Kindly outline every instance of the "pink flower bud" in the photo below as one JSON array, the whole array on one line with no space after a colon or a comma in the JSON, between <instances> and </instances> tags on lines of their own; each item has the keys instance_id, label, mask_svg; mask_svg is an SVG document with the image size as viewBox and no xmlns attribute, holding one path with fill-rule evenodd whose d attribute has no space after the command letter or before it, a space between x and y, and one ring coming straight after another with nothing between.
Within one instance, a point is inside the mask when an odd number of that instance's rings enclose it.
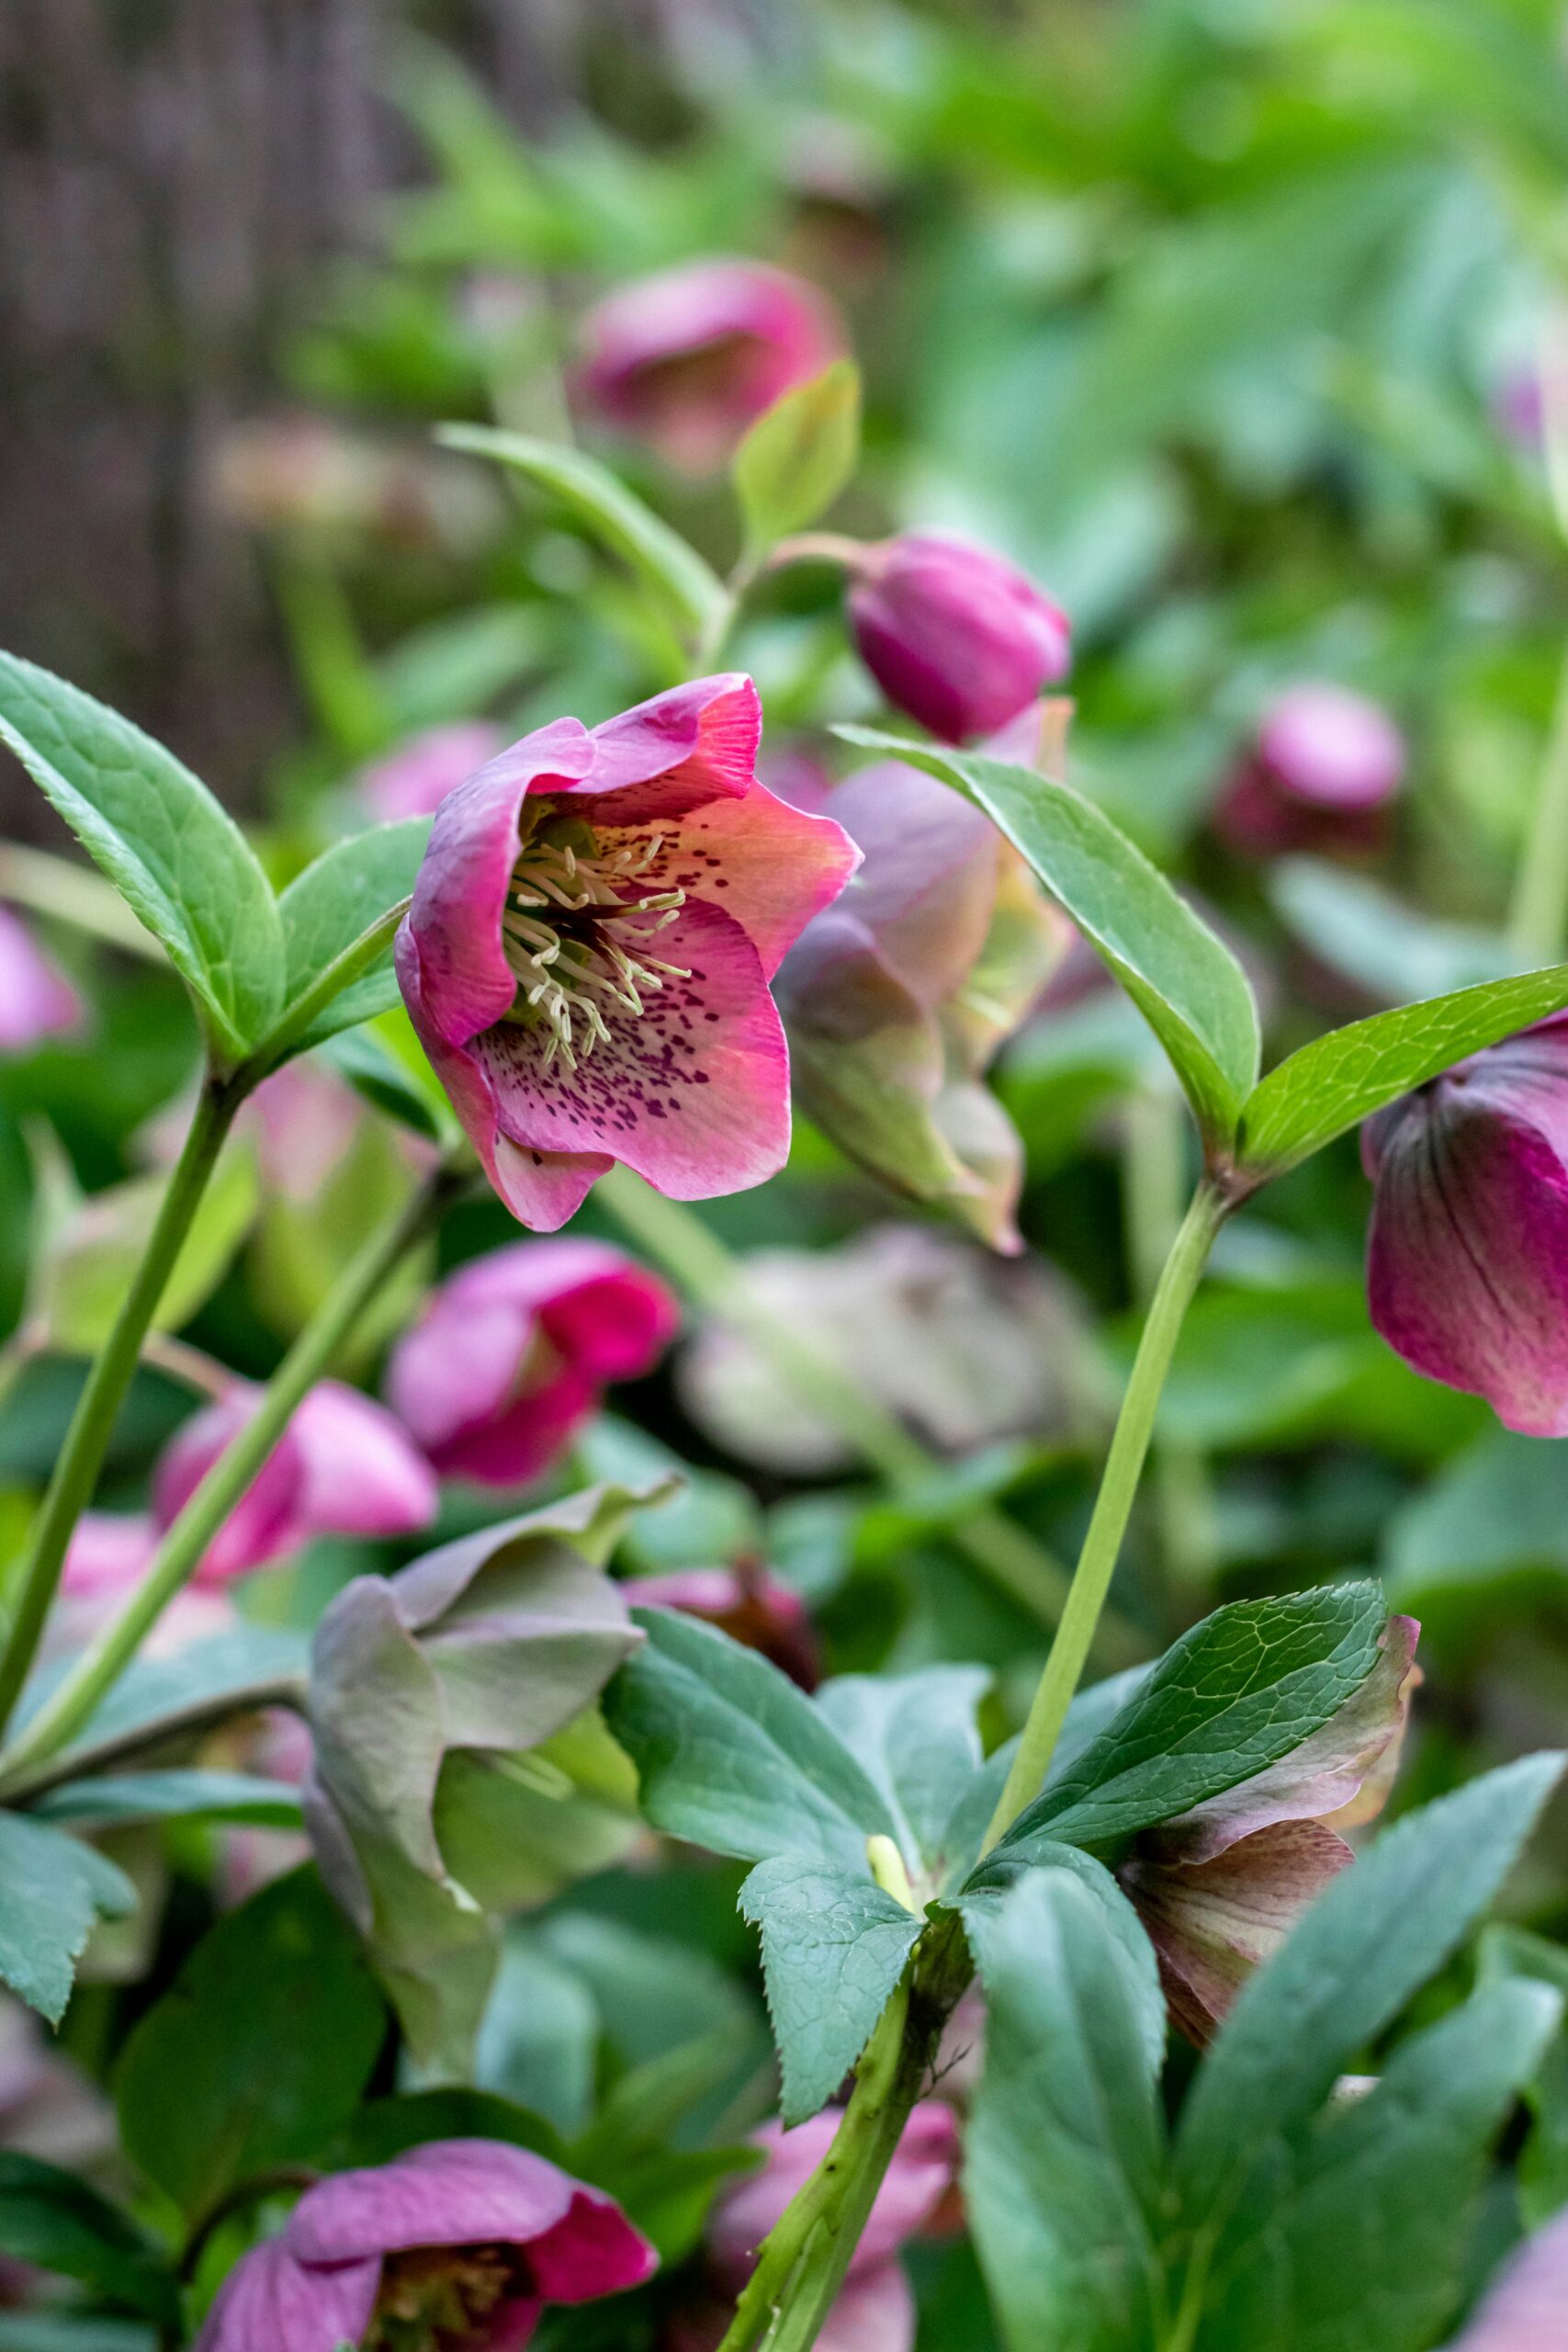
<instances>
[{"instance_id":1,"label":"pink flower bud","mask_svg":"<svg viewBox=\"0 0 1568 2352\"><path fill-rule=\"evenodd\" d=\"M957 743L1000 729L1070 667L1068 619L1022 572L987 550L953 539L909 534L867 548L848 597L849 617L862 658L890 701L944 741Z\"/></svg>"},{"instance_id":2,"label":"pink flower bud","mask_svg":"<svg viewBox=\"0 0 1568 2352\"><path fill-rule=\"evenodd\" d=\"M1331 684L1313 682L1292 686L1272 703L1259 726L1253 752L1239 768L1215 814L1220 834L1243 854L1266 855L1288 851L1379 846L1386 828L1382 812L1403 782L1407 758L1404 738L1388 712L1369 698Z\"/></svg>"}]
</instances>

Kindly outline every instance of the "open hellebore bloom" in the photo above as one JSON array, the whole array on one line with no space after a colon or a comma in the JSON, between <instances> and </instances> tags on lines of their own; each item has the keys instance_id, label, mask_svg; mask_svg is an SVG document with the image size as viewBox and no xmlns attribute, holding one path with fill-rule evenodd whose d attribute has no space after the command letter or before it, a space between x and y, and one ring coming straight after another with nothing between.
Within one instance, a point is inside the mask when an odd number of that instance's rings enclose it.
<instances>
[{"instance_id":1,"label":"open hellebore bloom","mask_svg":"<svg viewBox=\"0 0 1568 2352\"><path fill-rule=\"evenodd\" d=\"M1409 1702L1420 1673L1414 1661L1418 1625L1414 1619L1394 1615L1384 1627L1374 1668L1343 1707L1301 1746L1251 1779L1138 1837L1116 1872L1154 1943L1171 2014L1185 2034L1201 2046L1210 2039L1250 1973L1281 1943L1300 1914L1354 1856L1339 1831L1370 1821L1382 1809L1396 1772Z\"/></svg>"},{"instance_id":2,"label":"open hellebore bloom","mask_svg":"<svg viewBox=\"0 0 1568 2352\"><path fill-rule=\"evenodd\" d=\"M1071 660L1068 619L1020 570L986 549L959 540L923 535L906 535L863 548L846 604L859 653L890 702L947 742L961 743L1005 727L1067 671Z\"/></svg>"},{"instance_id":3,"label":"open hellebore bloom","mask_svg":"<svg viewBox=\"0 0 1568 2352\"><path fill-rule=\"evenodd\" d=\"M212 1587L292 1555L316 1535L331 1533L382 1537L418 1531L434 1518L438 1496L434 1473L391 1414L356 1390L329 1380L310 1390L261 1470L216 1537L197 1573L197 1582ZM259 1407L262 1391L235 1380L224 1396L201 1409L177 1431L159 1461L153 1476L153 1519L160 1533L172 1524L209 1472Z\"/></svg>"},{"instance_id":4,"label":"open hellebore bloom","mask_svg":"<svg viewBox=\"0 0 1568 2352\"><path fill-rule=\"evenodd\" d=\"M443 797L504 747L504 732L495 722L481 719L456 721L428 728L410 737L391 752L361 770L356 780L356 795L378 822L389 822L432 814Z\"/></svg>"},{"instance_id":5,"label":"open hellebore bloom","mask_svg":"<svg viewBox=\"0 0 1568 2352\"><path fill-rule=\"evenodd\" d=\"M943 1205L995 1247L1011 1252L1021 1248L1013 1219L1022 1172L1022 1148L1003 1109L981 1080L997 1050L1026 1015L1066 949L1072 932L1017 854L980 810L937 780L897 762L861 769L827 797L825 806L863 853L863 862L841 898L812 922L787 958L778 982L801 1106L840 1148L897 1192Z\"/></svg>"},{"instance_id":6,"label":"open hellebore bloom","mask_svg":"<svg viewBox=\"0 0 1568 2352\"><path fill-rule=\"evenodd\" d=\"M703 1198L756 1185L784 1164L789 1141L788 1055L768 984L796 933L842 888L858 855L837 823L795 810L755 781L761 707L750 680L731 673L675 689L591 730L565 718L513 745L442 801L397 950L398 977L415 1028L499 1193L524 1225L553 1231L575 1212L593 1181L618 1159L674 1198Z\"/></svg>"},{"instance_id":7,"label":"open hellebore bloom","mask_svg":"<svg viewBox=\"0 0 1568 2352\"><path fill-rule=\"evenodd\" d=\"M1416 1370L1452 1387L1482 1395L1508 1428L1537 1436L1568 1435L1568 1015L1559 1015L1468 1058L1367 1121L1360 1131L1363 1164L1375 1187L1369 1238L1368 1291L1371 1319L1383 1337Z\"/></svg>"},{"instance_id":8,"label":"open hellebore bloom","mask_svg":"<svg viewBox=\"0 0 1568 2352\"><path fill-rule=\"evenodd\" d=\"M70 1031L81 1023L84 1009L77 994L50 957L39 947L24 923L9 908L0 904L0 1052L26 1052L49 1036Z\"/></svg>"},{"instance_id":9,"label":"open hellebore bloom","mask_svg":"<svg viewBox=\"0 0 1568 2352\"><path fill-rule=\"evenodd\" d=\"M1402 786L1407 749L1398 726L1382 706L1360 695L1329 683L1306 682L1280 693L1265 713L1251 753L1244 760L1215 812L1215 827L1231 846L1247 855L1262 856L1291 851L1377 848L1384 836L1387 807Z\"/></svg>"},{"instance_id":10,"label":"open hellebore bloom","mask_svg":"<svg viewBox=\"0 0 1568 2352\"><path fill-rule=\"evenodd\" d=\"M539 1474L596 1408L604 1385L650 1371L679 1327L679 1307L663 1283L616 1249L595 1240L525 1241L492 1251L461 1268L434 1292L420 1319L398 1344L391 1360L387 1388L394 1408L440 1473L507 1487Z\"/></svg>"},{"instance_id":11,"label":"open hellebore bloom","mask_svg":"<svg viewBox=\"0 0 1568 2352\"><path fill-rule=\"evenodd\" d=\"M619 1590L600 1570L632 1503L619 1489L597 1488L437 1549L390 1577L359 1577L332 1601L315 1633L308 1709L315 1756L305 1800L306 1819L326 1883L362 1934L401 2019L416 2064L462 2077L500 1949L488 1911L513 1907L516 1825L509 1805L552 1776L564 1800L573 1793L569 1770L537 1764L525 1753L574 1724L640 1639ZM608 1858L583 1840L581 1868L598 1868Z\"/></svg>"},{"instance_id":12,"label":"open hellebore bloom","mask_svg":"<svg viewBox=\"0 0 1568 2352\"><path fill-rule=\"evenodd\" d=\"M640 2285L657 2268L657 2256L613 2200L527 2150L486 2139L457 2139L420 2143L386 2165L330 2175L305 2191L280 2234L253 2248L229 2272L197 2340L197 2352L337 2352L344 2345L370 2352L518 2352L529 2342L547 2302L581 2303Z\"/></svg>"},{"instance_id":13,"label":"open hellebore bloom","mask_svg":"<svg viewBox=\"0 0 1568 2352\"><path fill-rule=\"evenodd\" d=\"M815 287L783 270L750 261L722 258L696 262L637 279L614 291L589 312L583 325L583 356L573 379L578 398L609 423L650 443L670 463L694 476L715 471L725 464L750 424L791 388L820 373L843 349L843 336L827 301Z\"/></svg>"}]
</instances>

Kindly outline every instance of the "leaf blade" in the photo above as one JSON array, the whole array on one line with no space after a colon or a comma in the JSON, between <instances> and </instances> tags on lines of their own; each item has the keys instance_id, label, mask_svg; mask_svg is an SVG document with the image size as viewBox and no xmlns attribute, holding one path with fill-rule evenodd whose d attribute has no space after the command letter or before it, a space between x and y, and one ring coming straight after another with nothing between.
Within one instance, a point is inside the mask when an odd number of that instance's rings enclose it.
<instances>
[{"instance_id":1,"label":"leaf blade","mask_svg":"<svg viewBox=\"0 0 1568 2352\"><path fill-rule=\"evenodd\" d=\"M739 1903L743 1915L761 1930L763 1973L782 2076L781 2114L786 2128L806 2120L829 2102L865 2046L927 1923L863 1875L800 1857L778 1856L757 1865L741 1887Z\"/></svg>"},{"instance_id":2,"label":"leaf blade","mask_svg":"<svg viewBox=\"0 0 1568 2352\"><path fill-rule=\"evenodd\" d=\"M780 539L817 520L851 479L860 454L861 374L852 360L840 358L813 379L790 388L750 426L733 458L732 478L744 519L748 559L757 560Z\"/></svg>"}]
</instances>

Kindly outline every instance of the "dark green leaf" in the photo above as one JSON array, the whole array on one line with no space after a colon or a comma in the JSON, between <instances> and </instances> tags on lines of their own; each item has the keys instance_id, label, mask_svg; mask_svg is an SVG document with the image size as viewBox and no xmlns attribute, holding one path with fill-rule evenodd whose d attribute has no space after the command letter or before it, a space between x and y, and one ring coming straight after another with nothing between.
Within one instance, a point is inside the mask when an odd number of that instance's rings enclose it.
<instances>
[{"instance_id":1,"label":"dark green leaf","mask_svg":"<svg viewBox=\"0 0 1568 2352\"><path fill-rule=\"evenodd\" d=\"M1519 2207L1528 2229L1539 2228L1568 2203L1568 2026L1561 2024L1524 2094L1533 2120L1530 2132L1519 2156L1517 2176ZM1479 1973L1482 1984L1524 1977L1543 1984L1568 2000L1568 1947L1512 1925L1496 1925L1486 1929L1481 1942Z\"/></svg>"},{"instance_id":2,"label":"dark green leaf","mask_svg":"<svg viewBox=\"0 0 1568 2352\"><path fill-rule=\"evenodd\" d=\"M110 709L39 667L0 653L0 734L164 950L190 989L217 1048L237 1058L265 1034L282 1005L284 962L278 908L263 871L239 829L201 783L164 749Z\"/></svg>"},{"instance_id":3,"label":"dark green leaf","mask_svg":"<svg viewBox=\"0 0 1568 2352\"><path fill-rule=\"evenodd\" d=\"M175 2278L159 2249L115 2206L75 2175L22 2154L0 2153L0 2254L82 2283L99 2298L141 2312L170 2326L178 2320L178 2299Z\"/></svg>"},{"instance_id":4,"label":"dark green leaf","mask_svg":"<svg viewBox=\"0 0 1568 2352\"><path fill-rule=\"evenodd\" d=\"M817 1706L885 1798L895 1821L895 1833L910 1871L938 1871L946 1856L947 1834L956 1806L981 1767L982 1752L975 1713L992 1679L987 1668L939 1665L902 1676L844 1676L826 1683L817 1694Z\"/></svg>"},{"instance_id":5,"label":"dark green leaf","mask_svg":"<svg viewBox=\"0 0 1568 2352\"><path fill-rule=\"evenodd\" d=\"M193 2219L209 2211L237 2183L274 2168L315 2158L344 2125L358 2101L386 2035L386 2008L353 1933L310 1866L269 1885L211 1928L182 1968L172 1988L140 2019L125 2045L115 2079L121 2133L128 2154Z\"/></svg>"},{"instance_id":6,"label":"dark green leaf","mask_svg":"<svg viewBox=\"0 0 1568 2352\"><path fill-rule=\"evenodd\" d=\"M380 1023L375 1028L362 1026L339 1032L316 1048L318 1058L353 1086L373 1107L431 1141L445 1142L453 1121L447 1104L426 1064L417 1068L403 1060L382 1033Z\"/></svg>"},{"instance_id":7,"label":"dark green leaf","mask_svg":"<svg viewBox=\"0 0 1568 2352\"><path fill-rule=\"evenodd\" d=\"M298 1035L288 1035L291 1050L302 1050L394 1007L400 1001L391 958L391 938L376 935L387 916L411 896L429 837L430 819L419 818L372 828L335 843L310 865L284 891L279 901L287 963L287 1007L292 1009L310 994L315 999L335 977L341 985ZM279 1032L288 1033L291 1011L284 1011Z\"/></svg>"},{"instance_id":8,"label":"dark green leaf","mask_svg":"<svg viewBox=\"0 0 1568 2352\"><path fill-rule=\"evenodd\" d=\"M55 1821L85 1821L106 1825L165 1818L196 1817L229 1823L298 1828L301 1819L300 1796L297 1787L238 1771L169 1769L77 1780L48 1792L34 1804L33 1814Z\"/></svg>"},{"instance_id":9,"label":"dark green leaf","mask_svg":"<svg viewBox=\"0 0 1568 2352\"><path fill-rule=\"evenodd\" d=\"M789 390L750 427L733 459L732 475L744 518L747 554L756 560L782 538L818 519L854 473L859 453L861 386L858 368L846 359L836 361L818 376Z\"/></svg>"},{"instance_id":10,"label":"dark green leaf","mask_svg":"<svg viewBox=\"0 0 1568 2352\"><path fill-rule=\"evenodd\" d=\"M763 1973L782 2075L781 2113L787 2127L805 2120L829 2102L865 2046L926 1924L868 1878L838 1866L785 1855L761 1863L741 1889L740 1908L761 1928Z\"/></svg>"},{"instance_id":11,"label":"dark green leaf","mask_svg":"<svg viewBox=\"0 0 1568 2352\"><path fill-rule=\"evenodd\" d=\"M121 1917L135 1907L134 1886L115 1865L74 1837L15 1813L0 1813L0 1979L51 2023L58 2023L69 1999L77 1962L98 1916Z\"/></svg>"}]
</instances>

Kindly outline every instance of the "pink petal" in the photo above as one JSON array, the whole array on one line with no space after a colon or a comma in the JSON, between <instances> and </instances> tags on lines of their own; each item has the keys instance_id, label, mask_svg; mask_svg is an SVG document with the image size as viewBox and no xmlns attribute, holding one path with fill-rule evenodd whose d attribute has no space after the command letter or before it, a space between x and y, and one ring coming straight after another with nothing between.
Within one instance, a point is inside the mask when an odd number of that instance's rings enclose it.
<instances>
[{"instance_id":1,"label":"pink petal","mask_svg":"<svg viewBox=\"0 0 1568 2352\"><path fill-rule=\"evenodd\" d=\"M999 838L982 812L937 780L895 762L860 771L834 792L829 808L864 854L865 863L851 885L841 906L869 929L885 958L923 1005L933 1006L957 991L980 956L991 919L997 893Z\"/></svg>"},{"instance_id":2,"label":"pink petal","mask_svg":"<svg viewBox=\"0 0 1568 2352\"><path fill-rule=\"evenodd\" d=\"M910 2352L916 2337L917 2316L915 2303L906 2275L898 2263L889 2259L857 2276L852 2272L830 2309L816 2340L816 2352Z\"/></svg>"},{"instance_id":3,"label":"pink petal","mask_svg":"<svg viewBox=\"0 0 1568 2352\"><path fill-rule=\"evenodd\" d=\"M433 813L444 797L501 752L505 741L501 727L489 720L465 720L427 728L406 740L390 753L360 770L356 787L360 799L379 822L392 822Z\"/></svg>"},{"instance_id":4,"label":"pink petal","mask_svg":"<svg viewBox=\"0 0 1568 2352\"><path fill-rule=\"evenodd\" d=\"M353 2262L418 2247L493 2243L525 2246L558 2226L570 2212L578 2184L541 2156L502 2142L461 2139L422 2143L385 2165L332 2174L304 2194L288 2222L284 2239L297 2260L316 2264Z\"/></svg>"},{"instance_id":5,"label":"pink petal","mask_svg":"<svg viewBox=\"0 0 1568 2352\"><path fill-rule=\"evenodd\" d=\"M958 2127L952 2109L941 2101L926 2099L914 2108L875 2199L849 2271L852 2282L886 2265L899 2246L929 2221L952 2183L959 2151ZM721 2200L710 2223L709 2243L716 2261L734 2278L748 2275L760 2243L829 2152L842 2117L839 2110L828 2110L788 2131L773 2121L751 2136L768 2157L762 2169L740 2183Z\"/></svg>"},{"instance_id":6,"label":"pink petal","mask_svg":"<svg viewBox=\"0 0 1568 2352\"><path fill-rule=\"evenodd\" d=\"M0 906L0 1051L27 1051L50 1035L70 1031L79 1025L83 1017L82 1001L51 957L38 945L28 929L8 907Z\"/></svg>"},{"instance_id":7,"label":"pink petal","mask_svg":"<svg viewBox=\"0 0 1568 2352\"><path fill-rule=\"evenodd\" d=\"M1564 2211L1530 2237L1506 2261L1451 2352L1563 2352L1568 2343L1568 2213Z\"/></svg>"},{"instance_id":8,"label":"pink petal","mask_svg":"<svg viewBox=\"0 0 1568 2352\"><path fill-rule=\"evenodd\" d=\"M529 2267L546 2301L575 2303L626 2290L645 2281L659 2266L656 2252L627 2221L616 2203L604 2192L575 2183L576 2191L565 2219L529 2246Z\"/></svg>"},{"instance_id":9,"label":"pink petal","mask_svg":"<svg viewBox=\"0 0 1568 2352\"><path fill-rule=\"evenodd\" d=\"M1397 791L1407 762L1404 737L1387 711L1370 698L1331 684L1313 682L1292 686L1275 699L1265 717L1257 739L1259 755L1273 780L1293 797L1330 809L1361 809L1378 805Z\"/></svg>"},{"instance_id":10,"label":"pink petal","mask_svg":"<svg viewBox=\"0 0 1568 2352\"><path fill-rule=\"evenodd\" d=\"M437 1449L434 1458L442 1474L508 1489L537 1476L563 1453L582 1423L591 1417L598 1402L598 1388L573 1367L563 1364L548 1377L522 1390L502 1411L457 1432Z\"/></svg>"},{"instance_id":11,"label":"pink petal","mask_svg":"<svg viewBox=\"0 0 1568 2352\"><path fill-rule=\"evenodd\" d=\"M459 1292L456 1279L435 1291L419 1321L397 1342L388 1370L387 1391L393 1408L440 1469L449 1469L444 1453L466 1430L488 1424L513 1400L536 1323L526 1308L500 1295L476 1295L471 1290Z\"/></svg>"},{"instance_id":12,"label":"pink petal","mask_svg":"<svg viewBox=\"0 0 1568 2352\"><path fill-rule=\"evenodd\" d=\"M572 797L592 799L592 819L595 826L636 826L677 818L716 800L742 798L752 787L761 729L761 707L753 681L742 673L709 676L663 693L596 727L592 733L594 766Z\"/></svg>"},{"instance_id":13,"label":"pink petal","mask_svg":"<svg viewBox=\"0 0 1568 2352\"><path fill-rule=\"evenodd\" d=\"M286 1430L211 1544L196 1575L198 1584L216 1585L284 1557L299 1546L308 1532L300 1514L305 1460L292 1429ZM153 1517L161 1533L171 1526L208 1474L258 1408L262 1392L250 1384L236 1382L226 1397L201 1409L176 1432L155 1466L152 1483Z\"/></svg>"},{"instance_id":14,"label":"pink petal","mask_svg":"<svg viewBox=\"0 0 1568 2352\"><path fill-rule=\"evenodd\" d=\"M248 1101L240 1117L243 1128L255 1135L260 1171L267 1189L299 1202L310 1200L346 1153L361 1124L365 1107L350 1087L310 1058L297 1058L270 1076Z\"/></svg>"},{"instance_id":15,"label":"pink petal","mask_svg":"<svg viewBox=\"0 0 1568 2352\"><path fill-rule=\"evenodd\" d=\"M106 1513L87 1510L78 1519L66 1554L61 1589L71 1596L122 1595L140 1581L157 1546L158 1532L150 1518L143 1514Z\"/></svg>"},{"instance_id":16,"label":"pink petal","mask_svg":"<svg viewBox=\"0 0 1568 2352\"><path fill-rule=\"evenodd\" d=\"M306 2270L289 2249L288 2230L283 2236L261 2243L242 2257L224 2279L197 2338L194 2352L338 2352L341 2345L356 2345L370 2324L381 2269L378 2250L365 2259Z\"/></svg>"},{"instance_id":17,"label":"pink petal","mask_svg":"<svg viewBox=\"0 0 1568 2352\"><path fill-rule=\"evenodd\" d=\"M328 1380L311 1389L296 1414L292 1427L303 1456L304 1475L299 1511L308 1532L387 1537L426 1527L434 1517L439 1495L434 1473L393 1415L355 1389Z\"/></svg>"}]
</instances>

